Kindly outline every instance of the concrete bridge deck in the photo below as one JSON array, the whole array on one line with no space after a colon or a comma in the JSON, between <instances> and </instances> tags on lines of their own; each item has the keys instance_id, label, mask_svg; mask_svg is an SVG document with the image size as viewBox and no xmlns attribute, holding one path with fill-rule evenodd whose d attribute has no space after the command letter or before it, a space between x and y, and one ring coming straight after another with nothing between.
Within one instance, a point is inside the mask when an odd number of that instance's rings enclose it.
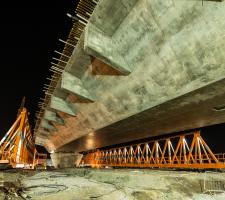
<instances>
[{"instance_id":1,"label":"concrete bridge deck","mask_svg":"<svg viewBox=\"0 0 225 200\"><path fill-rule=\"evenodd\" d=\"M204 1L203 7L201 0L127 0L120 1L101 0L96 7L74 51L65 68L43 116L36 132L36 143L44 146L50 151L70 151L78 152L148 137L221 123L225 122L225 31L225 2L213 1Z\"/></svg>"}]
</instances>

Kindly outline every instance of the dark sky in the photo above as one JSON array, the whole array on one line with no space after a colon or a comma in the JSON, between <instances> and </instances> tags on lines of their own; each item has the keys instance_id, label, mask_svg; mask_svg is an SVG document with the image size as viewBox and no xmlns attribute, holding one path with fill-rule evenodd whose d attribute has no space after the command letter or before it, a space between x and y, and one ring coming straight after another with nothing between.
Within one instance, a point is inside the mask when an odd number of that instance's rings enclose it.
<instances>
[{"instance_id":1,"label":"dark sky","mask_svg":"<svg viewBox=\"0 0 225 200\"><path fill-rule=\"evenodd\" d=\"M58 41L59 38L66 39L72 25L71 19L66 16L66 12L73 13L74 11L78 0L28 0L30 1L18 0L10 1L1 1L0 8L0 52L1 58L0 67L1 71L0 86L1 90L0 97L0 139L10 127L15 120L20 103L23 96L26 96L26 106L29 110L31 114L31 121L33 125L35 111L39 108L37 108L38 99L44 96L42 90L43 84L49 82L45 79L50 76L49 67L50 69L50 63L54 50L62 50L62 47Z\"/></svg>"}]
</instances>

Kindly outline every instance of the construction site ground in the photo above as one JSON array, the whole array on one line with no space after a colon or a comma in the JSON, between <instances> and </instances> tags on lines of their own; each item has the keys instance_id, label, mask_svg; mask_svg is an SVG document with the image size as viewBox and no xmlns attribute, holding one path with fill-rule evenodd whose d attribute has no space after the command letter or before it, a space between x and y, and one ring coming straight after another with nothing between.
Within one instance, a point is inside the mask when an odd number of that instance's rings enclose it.
<instances>
[{"instance_id":1,"label":"construction site ground","mask_svg":"<svg viewBox=\"0 0 225 200\"><path fill-rule=\"evenodd\" d=\"M71 169L51 170L44 171L20 170L10 170L0 171L0 200L17 199L52 200L90 200L94 199L101 200L225 200L225 172L193 172L187 171L165 170L141 169L104 169L75 168Z\"/></svg>"}]
</instances>

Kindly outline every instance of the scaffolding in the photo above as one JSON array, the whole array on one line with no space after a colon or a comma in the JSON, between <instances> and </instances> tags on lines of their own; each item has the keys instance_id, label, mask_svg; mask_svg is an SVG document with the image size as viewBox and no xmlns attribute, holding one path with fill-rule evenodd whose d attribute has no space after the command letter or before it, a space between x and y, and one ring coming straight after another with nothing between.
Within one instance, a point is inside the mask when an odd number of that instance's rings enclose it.
<instances>
[{"instance_id":1,"label":"scaffolding","mask_svg":"<svg viewBox=\"0 0 225 200\"><path fill-rule=\"evenodd\" d=\"M184 134L172 137L165 138L157 140L153 140L148 142L126 146L106 149L99 149L94 152L88 153L85 157L84 155L83 164L88 165L94 167L103 167L107 166L116 167L123 167L146 168L178 168L183 169L187 168L192 169L218 169L225 168L225 154L214 154L206 143L201 136L199 131L188 134Z\"/></svg>"},{"instance_id":2,"label":"scaffolding","mask_svg":"<svg viewBox=\"0 0 225 200\"><path fill-rule=\"evenodd\" d=\"M39 155L36 149L29 122L28 119L28 113L27 109L23 107L23 104L22 106L19 110L18 115L16 120L12 126L2 139L0 142L0 163L1 165L10 166L14 168L34 168L35 164L36 164L39 157Z\"/></svg>"}]
</instances>

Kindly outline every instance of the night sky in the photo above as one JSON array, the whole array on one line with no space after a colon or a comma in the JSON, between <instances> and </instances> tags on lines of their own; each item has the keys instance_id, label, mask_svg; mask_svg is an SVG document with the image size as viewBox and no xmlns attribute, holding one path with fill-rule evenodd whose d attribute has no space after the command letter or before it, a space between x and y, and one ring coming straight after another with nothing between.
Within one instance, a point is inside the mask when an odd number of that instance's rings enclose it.
<instances>
[{"instance_id":1,"label":"night sky","mask_svg":"<svg viewBox=\"0 0 225 200\"><path fill-rule=\"evenodd\" d=\"M43 84L49 81L45 79L51 75L49 71L51 59L54 55L53 50L62 50L62 46L58 40L59 38L66 39L71 28L72 24L71 19L66 16L66 13L74 13L76 6L78 0L37 0L1 1L0 10L0 42L1 58L0 67L1 71L0 86L1 90L0 119L0 139L10 127L16 118L18 108L19 108L23 96L26 96L26 106L31 114L30 115L31 124L34 125L34 114L38 109L37 105L40 97L44 97L44 93L42 91Z\"/></svg>"},{"instance_id":2,"label":"night sky","mask_svg":"<svg viewBox=\"0 0 225 200\"><path fill-rule=\"evenodd\" d=\"M73 13L76 7L78 0L41 0L37 1L33 0L25 1L21 0L19 1L13 0L15 1L2 1L0 7L0 41L1 59L0 66L1 71L0 86L1 90L0 107L0 138L5 134L15 120L16 119L17 111L19 107L23 96L26 96L26 106L31 114L30 115L30 122L34 127L34 114L38 109L37 105L40 97L44 97L44 93L42 91L43 84L49 82L45 79L51 75L49 71L51 59L54 54L53 51L57 50L61 51L63 47L58 40L59 38L66 39L72 25L71 19L66 16L66 13ZM224 137L225 139L225 124L219 125L203 129L206 140L211 145L212 149L218 152L225 152Z\"/></svg>"}]
</instances>

